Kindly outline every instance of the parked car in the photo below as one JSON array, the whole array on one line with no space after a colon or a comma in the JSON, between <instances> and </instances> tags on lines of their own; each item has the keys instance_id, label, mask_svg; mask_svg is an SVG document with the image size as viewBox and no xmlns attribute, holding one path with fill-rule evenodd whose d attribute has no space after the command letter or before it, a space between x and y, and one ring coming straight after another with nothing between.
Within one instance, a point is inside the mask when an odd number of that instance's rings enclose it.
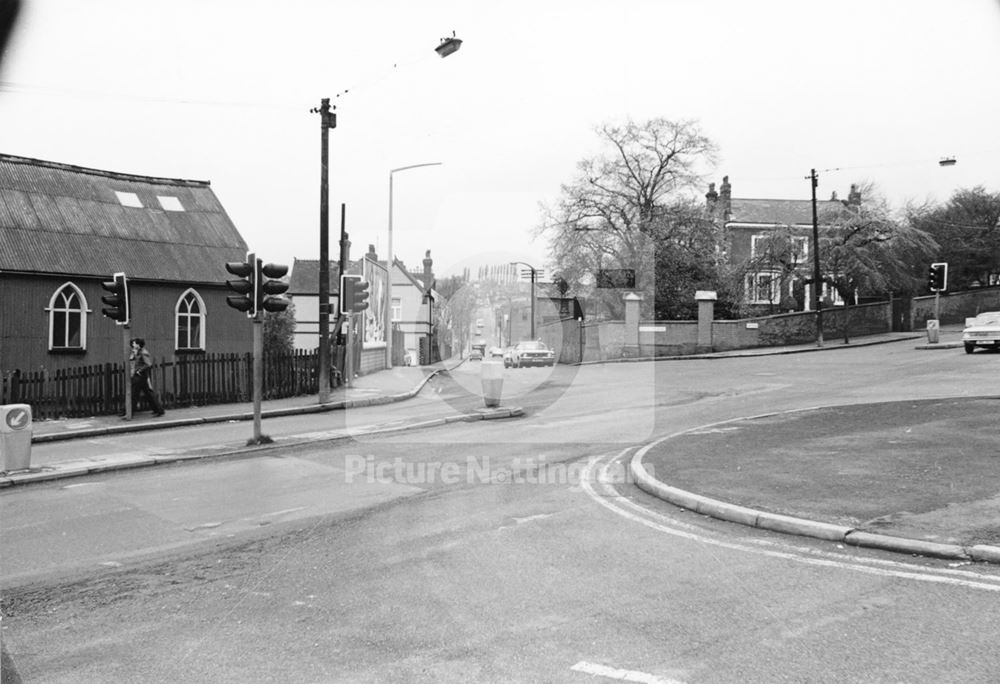
<instances>
[{"instance_id":1,"label":"parked car","mask_svg":"<svg viewBox=\"0 0 1000 684\"><path fill-rule=\"evenodd\" d=\"M535 365L540 366L554 366L555 362L555 357L554 352L550 349L541 341L520 341L514 347L511 356L511 366L516 367L531 366Z\"/></svg>"},{"instance_id":2,"label":"parked car","mask_svg":"<svg viewBox=\"0 0 1000 684\"><path fill-rule=\"evenodd\" d=\"M995 349L1000 349L1000 312L984 312L973 318L967 318L962 337L966 353L972 353L977 346Z\"/></svg>"},{"instance_id":3,"label":"parked car","mask_svg":"<svg viewBox=\"0 0 1000 684\"><path fill-rule=\"evenodd\" d=\"M481 348L477 346L473 346L469 354L469 360L483 360L483 352Z\"/></svg>"},{"instance_id":4,"label":"parked car","mask_svg":"<svg viewBox=\"0 0 1000 684\"><path fill-rule=\"evenodd\" d=\"M498 360L504 358L504 351L501 347L494 347L489 348L488 357L491 360Z\"/></svg>"}]
</instances>

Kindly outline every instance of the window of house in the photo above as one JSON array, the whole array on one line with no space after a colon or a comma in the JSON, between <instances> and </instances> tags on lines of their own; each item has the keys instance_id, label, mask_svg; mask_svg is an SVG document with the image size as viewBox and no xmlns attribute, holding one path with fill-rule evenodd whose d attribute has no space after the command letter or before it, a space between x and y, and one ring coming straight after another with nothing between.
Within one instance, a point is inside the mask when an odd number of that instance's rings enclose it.
<instances>
[{"instance_id":1,"label":"window of house","mask_svg":"<svg viewBox=\"0 0 1000 684\"><path fill-rule=\"evenodd\" d=\"M393 321L400 321L402 312L401 299L402 298L392 297L391 320Z\"/></svg>"},{"instance_id":2,"label":"window of house","mask_svg":"<svg viewBox=\"0 0 1000 684\"><path fill-rule=\"evenodd\" d=\"M747 276L746 290L747 302L757 304L778 304L780 297L780 279L778 274L774 273L763 272L751 274Z\"/></svg>"},{"instance_id":3,"label":"window of house","mask_svg":"<svg viewBox=\"0 0 1000 684\"><path fill-rule=\"evenodd\" d=\"M181 295L177 303L175 311L175 350L180 351L205 351L205 308L203 300L194 289L189 289Z\"/></svg>"},{"instance_id":4,"label":"window of house","mask_svg":"<svg viewBox=\"0 0 1000 684\"><path fill-rule=\"evenodd\" d=\"M86 345L87 302L82 292L74 283L67 282L58 289L51 298L47 309L49 316L49 351L85 351Z\"/></svg>"},{"instance_id":5,"label":"window of house","mask_svg":"<svg viewBox=\"0 0 1000 684\"><path fill-rule=\"evenodd\" d=\"M162 208L167 211L176 211L181 212L186 211L178 198L174 196L156 196Z\"/></svg>"},{"instance_id":6,"label":"window of house","mask_svg":"<svg viewBox=\"0 0 1000 684\"><path fill-rule=\"evenodd\" d=\"M795 263L802 264L809 258L809 238L805 236L791 236L792 250ZM754 258L761 256L764 246L766 240L772 237L770 234L759 234L751 236L751 257Z\"/></svg>"},{"instance_id":7,"label":"window of house","mask_svg":"<svg viewBox=\"0 0 1000 684\"><path fill-rule=\"evenodd\" d=\"M143 205L137 194L132 192L114 191L120 203L124 206L129 207L142 208Z\"/></svg>"}]
</instances>

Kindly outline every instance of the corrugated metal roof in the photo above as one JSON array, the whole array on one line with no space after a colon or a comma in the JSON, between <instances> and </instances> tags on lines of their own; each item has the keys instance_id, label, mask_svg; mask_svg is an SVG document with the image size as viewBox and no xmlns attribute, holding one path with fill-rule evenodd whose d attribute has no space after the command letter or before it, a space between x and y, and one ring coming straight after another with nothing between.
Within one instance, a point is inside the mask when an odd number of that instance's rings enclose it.
<instances>
[{"instance_id":1,"label":"corrugated metal roof","mask_svg":"<svg viewBox=\"0 0 1000 684\"><path fill-rule=\"evenodd\" d=\"M212 282L226 280L225 262L243 259L247 245L206 181L158 178L112 172L8 155L0 154L0 270L101 276L122 270L134 278L188 282ZM144 207L140 208L123 206L115 192L135 193ZM185 211L167 211L162 208L157 196L176 197Z\"/></svg>"}]
</instances>

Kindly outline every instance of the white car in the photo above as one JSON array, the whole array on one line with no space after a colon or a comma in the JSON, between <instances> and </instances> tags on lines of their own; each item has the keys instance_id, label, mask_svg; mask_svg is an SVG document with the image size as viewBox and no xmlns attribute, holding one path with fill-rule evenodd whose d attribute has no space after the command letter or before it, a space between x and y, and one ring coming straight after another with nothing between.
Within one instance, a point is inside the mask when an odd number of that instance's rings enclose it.
<instances>
[{"instance_id":1,"label":"white car","mask_svg":"<svg viewBox=\"0 0 1000 684\"><path fill-rule=\"evenodd\" d=\"M984 312L973 318L967 318L962 338L966 353L972 353L977 346L1000 349L1000 312Z\"/></svg>"},{"instance_id":2,"label":"white car","mask_svg":"<svg viewBox=\"0 0 1000 684\"><path fill-rule=\"evenodd\" d=\"M555 362L555 353L550 349L541 341L521 341L514 346L511 356L511 365L516 368L535 365L546 366L554 366Z\"/></svg>"}]
</instances>

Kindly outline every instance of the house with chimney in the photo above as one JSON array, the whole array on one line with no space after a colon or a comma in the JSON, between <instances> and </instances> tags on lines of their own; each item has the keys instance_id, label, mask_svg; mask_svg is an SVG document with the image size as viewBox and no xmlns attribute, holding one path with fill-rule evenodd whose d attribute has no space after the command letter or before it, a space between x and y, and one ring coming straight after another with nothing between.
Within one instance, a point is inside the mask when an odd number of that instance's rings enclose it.
<instances>
[{"instance_id":1,"label":"house with chimney","mask_svg":"<svg viewBox=\"0 0 1000 684\"><path fill-rule=\"evenodd\" d=\"M813 202L809 199L774 199L733 197L729 177L725 176L717 191L715 183L710 183L706 198L706 211L709 218L719 229L723 248L730 264L736 266L749 265L744 284L745 304L762 310L800 311L812 309L812 285L802 273L807 271L813 257ZM834 192L829 200L817 201L818 230L821 235L827 227L823 222L825 217L834 216L861 205L862 197L859 188L852 183L847 201L839 200ZM780 228L790 235L790 250L782 256L782 265L769 258L765 251L769 240ZM819 297L833 304L842 304L835 289L824 284Z\"/></svg>"}]
</instances>

